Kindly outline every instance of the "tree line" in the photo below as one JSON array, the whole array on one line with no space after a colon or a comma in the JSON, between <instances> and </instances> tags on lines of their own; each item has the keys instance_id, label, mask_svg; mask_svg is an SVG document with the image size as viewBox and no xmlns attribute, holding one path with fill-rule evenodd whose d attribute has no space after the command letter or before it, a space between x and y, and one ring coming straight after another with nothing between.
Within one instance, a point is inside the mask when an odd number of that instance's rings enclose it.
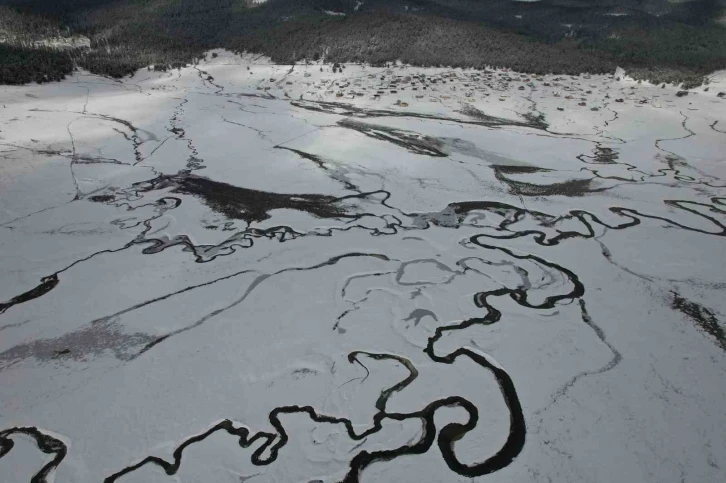
<instances>
[{"instance_id":1,"label":"tree line","mask_svg":"<svg viewBox=\"0 0 726 483\"><path fill-rule=\"evenodd\" d=\"M606 25L591 9L557 9L548 2L515 2L499 0L488 1L489 15L482 3L471 0L418 0L414 2L367 0L357 12L353 0L271 0L255 8L245 0L0 0L11 7L0 7L0 83L58 80L78 66L100 75L122 77L150 65L162 70L194 62L204 51L218 47L265 54L281 64L323 58L331 62L365 62L376 64L399 60L421 66L442 65L456 67L505 67L524 72L565 74L612 72L617 65L652 80L697 82L708 72L726 68L726 29L714 23L651 18L639 11L621 21L619 16ZM90 48L58 50L38 44L37 39L80 35L90 38ZM571 35L563 35L562 18L580 20L584 26ZM326 16L325 10L345 12L346 16ZM530 13L537 12L543 15L538 22ZM524 12L521 20L511 13Z\"/></svg>"}]
</instances>

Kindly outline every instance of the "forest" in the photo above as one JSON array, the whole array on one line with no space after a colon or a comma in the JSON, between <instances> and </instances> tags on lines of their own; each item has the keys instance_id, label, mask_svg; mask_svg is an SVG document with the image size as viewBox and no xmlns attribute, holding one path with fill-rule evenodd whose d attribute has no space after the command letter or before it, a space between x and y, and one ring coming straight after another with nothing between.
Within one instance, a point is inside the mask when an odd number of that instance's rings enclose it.
<instances>
[{"instance_id":1,"label":"forest","mask_svg":"<svg viewBox=\"0 0 726 483\"><path fill-rule=\"evenodd\" d=\"M624 0L544 0L536 2L516 2L509 0L363 0L270 0L261 4L248 0L0 0L0 83L13 84L59 80L77 67L111 77L122 77L148 66L164 70L195 62L205 50L222 47L239 52L263 53L282 63L322 59L327 62L365 62L377 64L398 60L420 66L441 65L456 67L505 67L525 72L566 74L611 72L619 65L638 77L660 82L684 82L689 85L699 85L707 73L726 68L726 27L722 23L726 0L701 0L679 3L657 0L642 3Z\"/></svg>"}]
</instances>

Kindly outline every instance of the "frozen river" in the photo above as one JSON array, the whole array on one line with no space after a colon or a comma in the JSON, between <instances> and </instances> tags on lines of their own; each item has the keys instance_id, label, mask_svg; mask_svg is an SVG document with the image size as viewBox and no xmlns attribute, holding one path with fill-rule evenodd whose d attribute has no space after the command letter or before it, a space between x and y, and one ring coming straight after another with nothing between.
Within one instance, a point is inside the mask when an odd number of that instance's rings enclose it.
<instances>
[{"instance_id":1,"label":"frozen river","mask_svg":"<svg viewBox=\"0 0 726 483\"><path fill-rule=\"evenodd\" d=\"M163 73L144 70L121 82L81 72L58 84L0 88L0 481L9 483L162 482L494 482L714 482L726 479L726 301L726 117L726 75L715 75L710 85L677 96L677 87L640 84L621 76L525 76L511 72L364 66L272 65L262 58L217 52L197 66Z\"/></svg>"}]
</instances>

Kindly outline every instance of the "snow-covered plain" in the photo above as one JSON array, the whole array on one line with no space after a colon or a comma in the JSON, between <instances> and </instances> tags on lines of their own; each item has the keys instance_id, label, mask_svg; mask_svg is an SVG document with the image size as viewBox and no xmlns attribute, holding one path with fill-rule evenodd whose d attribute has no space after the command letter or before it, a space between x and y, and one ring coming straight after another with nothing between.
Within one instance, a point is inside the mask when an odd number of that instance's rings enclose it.
<instances>
[{"instance_id":1,"label":"snow-covered plain","mask_svg":"<svg viewBox=\"0 0 726 483\"><path fill-rule=\"evenodd\" d=\"M678 97L676 87L640 84L618 76L525 76L510 72L347 65L334 74L329 66L275 66L262 58L217 52L199 65L162 74L144 70L121 82L81 73L57 85L0 87L0 482L172 482L545 482L713 482L726 480L726 301L726 98L726 76L716 74L709 86Z\"/></svg>"}]
</instances>

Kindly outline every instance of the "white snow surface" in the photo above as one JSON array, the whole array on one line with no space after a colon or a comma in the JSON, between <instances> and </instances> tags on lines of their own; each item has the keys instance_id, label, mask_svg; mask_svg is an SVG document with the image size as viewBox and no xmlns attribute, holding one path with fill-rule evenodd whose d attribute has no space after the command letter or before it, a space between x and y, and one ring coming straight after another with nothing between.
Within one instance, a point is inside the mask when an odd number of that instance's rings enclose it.
<instances>
[{"instance_id":1,"label":"white snow surface","mask_svg":"<svg viewBox=\"0 0 726 483\"><path fill-rule=\"evenodd\" d=\"M161 73L144 70L120 81L80 72L60 83L0 88L0 482L406 482L439 481L536 482L552 481L713 482L726 480L726 336L726 164L726 76L714 74L710 84L678 98L676 86L656 86L613 76L532 76L507 71L349 65L334 73L329 65L275 65L263 57L216 51L197 66Z\"/></svg>"}]
</instances>

